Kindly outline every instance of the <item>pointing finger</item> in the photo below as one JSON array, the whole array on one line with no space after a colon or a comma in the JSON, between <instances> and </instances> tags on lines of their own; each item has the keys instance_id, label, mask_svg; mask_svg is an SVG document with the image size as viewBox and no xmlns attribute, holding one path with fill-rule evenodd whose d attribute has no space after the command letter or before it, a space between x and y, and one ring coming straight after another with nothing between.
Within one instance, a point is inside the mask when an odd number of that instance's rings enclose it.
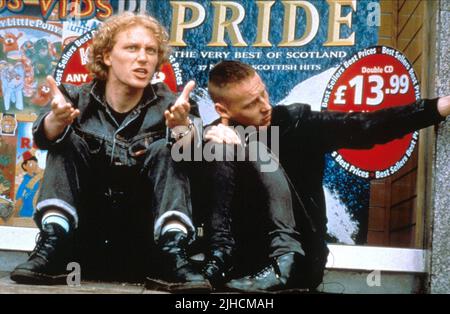
<instances>
[{"instance_id":1,"label":"pointing finger","mask_svg":"<svg viewBox=\"0 0 450 314\"><path fill-rule=\"evenodd\" d=\"M60 96L63 98L63 95L59 89L56 83L56 82L53 77L49 75L49 76L46 77L46 81L50 89L51 95L55 97L59 95Z\"/></svg>"},{"instance_id":2,"label":"pointing finger","mask_svg":"<svg viewBox=\"0 0 450 314\"><path fill-rule=\"evenodd\" d=\"M184 88L180 96L183 100L187 101L189 100L189 96L191 92L192 92L195 87L196 84L195 81L189 81Z\"/></svg>"}]
</instances>

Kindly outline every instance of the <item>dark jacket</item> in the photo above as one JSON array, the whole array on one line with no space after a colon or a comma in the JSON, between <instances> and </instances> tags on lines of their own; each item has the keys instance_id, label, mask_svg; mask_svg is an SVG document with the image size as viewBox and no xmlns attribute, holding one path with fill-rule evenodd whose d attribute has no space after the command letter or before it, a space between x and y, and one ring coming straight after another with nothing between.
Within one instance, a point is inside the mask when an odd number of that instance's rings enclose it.
<instances>
[{"instance_id":1,"label":"dark jacket","mask_svg":"<svg viewBox=\"0 0 450 314\"><path fill-rule=\"evenodd\" d=\"M420 100L410 105L395 107L368 113L360 113L356 112L348 113L327 111L323 112L312 111L309 105L297 104L274 107L272 125L280 127L280 162L287 173L313 224L315 246L319 243L324 243L327 223L324 192L322 186L325 162L324 154L342 148L367 149L376 144L382 144L403 136L413 131L438 123L444 119L437 110L437 99L431 100Z\"/></svg>"},{"instance_id":2,"label":"dark jacket","mask_svg":"<svg viewBox=\"0 0 450 314\"><path fill-rule=\"evenodd\" d=\"M165 123L164 113L176 100L176 95L170 91L166 85L162 83L147 86L141 101L126 118L121 125L117 123L105 101L105 83L95 80L80 87L69 85L63 85L60 89L73 106L80 110L80 114L76 119L73 124L68 127L60 138L55 141L47 141L43 131L43 121L48 112L42 113L34 123L33 130L34 142L40 149L50 149L55 145L60 145L67 139L70 132L74 132L85 140L91 152L95 154L99 153L105 155L105 159L110 165L133 166L139 164L140 156L145 156L146 149L153 142L166 136L167 130ZM198 116L198 110L194 103L191 108L191 113ZM199 119L195 119L192 115L192 120L199 123Z\"/></svg>"},{"instance_id":3,"label":"dark jacket","mask_svg":"<svg viewBox=\"0 0 450 314\"><path fill-rule=\"evenodd\" d=\"M119 126L105 100L105 83L98 81L94 81L79 87L68 85L60 88L72 105L80 110L80 114L75 120L56 141L48 141L44 135L43 122L47 112L41 114L33 126L34 142L42 149L48 149L51 163L46 168L39 201L46 201L51 205L66 204L79 222L74 234L75 253L85 267L83 272L95 278L110 277L135 280L148 273L150 265L146 263L155 261L153 254L154 244L152 240L158 232L153 232L157 225L162 225L158 222L164 212L179 210L182 221L190 223L189 203L186 199L184 183L188 183L183 176L172 175L175 169L167 167L170 156L164 148L167 129L165 123L164 113L176 100L176 96L163 84L148 85L145 89L141 102L127 115ZM191 104L191 112L196 111ZM158 186L153 186L157 179ZM173 208L177 205L184 208ZM146 167L152 171L144 171Z\"/></svg>"}]
</instances>

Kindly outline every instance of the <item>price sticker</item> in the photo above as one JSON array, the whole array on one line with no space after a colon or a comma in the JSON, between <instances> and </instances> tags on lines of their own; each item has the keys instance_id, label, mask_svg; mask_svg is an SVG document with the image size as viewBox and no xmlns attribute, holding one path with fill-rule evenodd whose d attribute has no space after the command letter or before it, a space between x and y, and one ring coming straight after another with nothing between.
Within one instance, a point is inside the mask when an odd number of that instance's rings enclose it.
<instances>
[{"instance_id":1,"label":"price sticker","mask_svg":"<svg viewBox=\"0 0 450 314\"><path fill-rule=\"evenodd\" d=\"M386 108L410 104L421 98L419 82L412 66L404 55L395 49L383 46L377 46L361 50L340 65L328 83L321 105L322 110L349 112L370 112ZM367 150L341 149L331 154L337 163L346 170L353 174L363 178L372 179L380 179L392 175L404 166L411 156L418 139L418 132L414 132L385 144L379 145Z\"/></svg>"}]
</instances>

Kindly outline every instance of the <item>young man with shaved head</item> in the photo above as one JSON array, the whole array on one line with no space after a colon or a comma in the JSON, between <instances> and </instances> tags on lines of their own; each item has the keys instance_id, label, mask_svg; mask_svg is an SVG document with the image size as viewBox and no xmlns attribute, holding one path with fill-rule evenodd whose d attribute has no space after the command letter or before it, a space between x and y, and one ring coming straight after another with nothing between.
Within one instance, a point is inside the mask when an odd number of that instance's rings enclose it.
<instances>
[{"instance_id":1,"label":"young man with shaved head","mask_svg":"<svg viewBox=\"0 0 450 314\"><path fill-rule=\"evenodd\" d=\"M249 292L298 288L315 288L321 283L328 254L326 242L327 224L324 194L322 184L326 153L342 148L364 149L399 138L415 130L442 122L450 113L450 96L428 100L423 99L409 105L390 108L369 113L315 112L308 105L300 104L271 107L265 83L251 66L238 61L221 61L209 73L208 89L220 118L204 137L218 145L237 145L245 151L246 162L226 161L215 162L217 198L221 200L212 207L213 213L210 226L212 256L222 256L207 267L207 277L214 278L213 274L220 274L231 268L225 261L232 259L230 247L235 247L235 268L244 268L244 276L227 282L225 287L238 291ZM260 133L273 133L277 127L279 137L276 142L267 142L267 153L279 167L270 172L261 171L261 160L251 158L249 136L241 138L231 129L236 126L253 127ZM257 259L262 253L264 262L262 266ZM277 151L273 151L273 145L277 146Z\"/></svg>"}]
</instances>

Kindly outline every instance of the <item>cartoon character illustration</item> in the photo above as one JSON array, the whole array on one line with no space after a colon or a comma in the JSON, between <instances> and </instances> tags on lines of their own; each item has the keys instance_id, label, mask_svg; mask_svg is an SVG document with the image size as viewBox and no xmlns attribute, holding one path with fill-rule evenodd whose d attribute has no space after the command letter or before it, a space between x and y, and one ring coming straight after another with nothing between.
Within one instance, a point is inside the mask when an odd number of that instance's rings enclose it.
<instances>
[{"instance_id":1,"label":"cartoon character illustration","mask_svg":"<svg viewBox=\"0 0 450 314\"><path fill-rule=\"evenodd\" d=\"M21 61L24 66L25 76L23 93L25 97L32 97L36 91L37 86L37 82L34 78L34 72L32 64L29 58L23 57Z\"/></svg>"},{"instance_id":2,"label":"cartoon character illustration","mask_svg":"<svg viewBox=\"0 0 450 314\"><path fill-rule=\"evenodd\" d=\"M23 110L23 92L25 77L25 70L22 62L17 62L13 65L3 60L0 63L0 73L2 92L4 100L5 111L9 110L11 102L15 103L15 107L19 110Z\"/></svg>"},{"instance_id":3,"label":"cartoon character illustration","mask_svg":"<svg viewBox=\"0 0 450 314\"><path fill-rule=\"evenodd\" d=\"M0 62L0 72L1 84L2 92L4 100L4 104L5 110L9 110L10 104L11 102L15 102L15 96L13 92L12 93L12 88L13 82L12 84L13 76L13 66L7 62L3 60L1 61Z\"/></svg>"},{"instance_id":4,"label":"cartoon character illustration","mask_svg":"<svg viewBox=\"0 0 450 314\"><path fill-rule=\"evenodd\" d=\"M3 36L0 35L0 41L3 45L3 51L8 57L13 54L18 52L19 51L19 47L18 40L23 34L24 33L19 33L17 36L12 33L8 32L5 32L7 33Z\"/></svg>"},{"instance_id":5,"label":"cartoon character illustration","mask_svg":"<svg viewBox=\"0 0 450 314\"><path fill-rule=\"evenodd\" d=\"M25 40L21 46L21 50L25 57L29 59L32 59L34 52L34 45L32 41L30 40Z\"/></svg>"},{"instance_id":6,"label":"cartoon character illustration","mask_svg":"<svg viewBox=\"0 0 450 314\"><path fill-rule=\"evenodd\" d=\"M25 151L22 155L23 160L21 165L22 169L26 172L20 185L17 191L16 198L16 208L18 212L17 216L22 217L32 217L34 212L35 204L35 198L37 197L37 193L40 187L41 180L43 175L43 169L39 168L37 158L29 151Z\"/></svg>"},{"instance_id":7,"label":"cartoon character illustration","mask_svg":"<svg viewBox=\"0 0 450 314\"><path fill-rule=\"evenodd\" d=\"M58 60L60 55L61 55L62 51L62 43L60 42L48 42L49 47L49 51L54 60Z\"/></svg>"},{"instance_id":8,"label":"cartoon character illustration","mask_svg":"<svg viewBox=\"0 0 450 314\"><path fill-rule=\"evenodd\" d=\"M23 110L23 92L25 80L25 69L23 64L20 60L14 64L13 69L13 85L12 83L13 91L12 91L15 95L15 105L18 110Z\"/></svg>"},{"instance_id":9,"label":"cartoon character illustration","mask_svg":"<svg viewBox=\"0 0 450 314\"><path fill-rule=\"evenodd\" d=\"M0 122L0 133L1 135L5 135L14 136L16 133L16 131L18 124L14 114L8 114L4 113Z\"/></svg>"},{"instance_id":10,"label":"cartoon character illustration","mask_svg":"<svg viewBox=\"0 0 450 314\"><path fill-rule=\"evenodd\" d=\"M53 70L53 62L56 62L56 58L52 54L49 48L49 43L46 38L41 38L35 42L34 47L34 52L31 58L32 63L34 68L34 74L40 77L44 77L51 74Z\"/></svg>"}]
</instances>

